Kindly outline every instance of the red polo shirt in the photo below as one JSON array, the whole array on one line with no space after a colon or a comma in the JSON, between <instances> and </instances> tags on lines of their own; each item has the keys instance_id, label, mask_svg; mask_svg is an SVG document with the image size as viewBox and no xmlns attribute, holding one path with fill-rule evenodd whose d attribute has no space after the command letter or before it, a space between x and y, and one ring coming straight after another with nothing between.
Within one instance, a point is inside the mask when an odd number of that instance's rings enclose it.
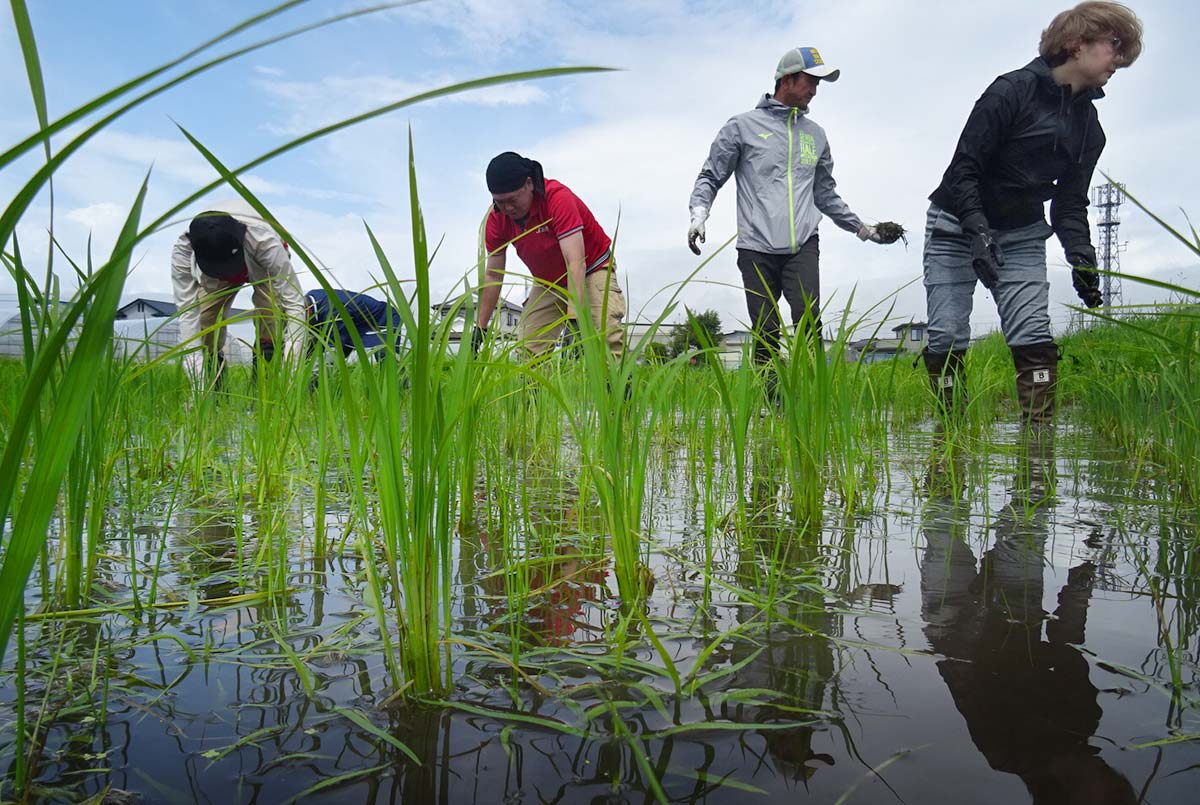
<instances>
[{"instance_id":1,"label":"red polo shirt","mask_svg":"<svg viewBox=\"0 0 1200 805\"><path fill-rule=\"evenodd\" d=\"M511 242L519 256L534 277L567 288L566 266L559 241L577 232L583 233L587 274L606 266L611 258L611 242L590 211L571 190L557 181L546 179L544 195L536 193L523 229L513 218L493 210L489 214L486 225L485 244L489 254L500 252Z\"/></svg>"}]
</instances>

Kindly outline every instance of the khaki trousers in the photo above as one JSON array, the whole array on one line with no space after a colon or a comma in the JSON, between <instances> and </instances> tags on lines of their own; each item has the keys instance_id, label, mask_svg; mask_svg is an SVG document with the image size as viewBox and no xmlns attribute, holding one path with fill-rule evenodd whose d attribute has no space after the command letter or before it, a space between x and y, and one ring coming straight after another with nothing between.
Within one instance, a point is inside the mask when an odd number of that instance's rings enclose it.
<instances>
[{"instance_id":1,"label":"khaki trousers","mask_svg":"<svg viewBox=\"0 0 1200 805\"><path fill-rule=\"evenodd\" d=\"M254 310L252 314L259 343L273 343L276 339L277 328L281 323L274 297L267 282L251 284ZM211 291L201 288L199 299L199 325L202 333L219 322L227 321L240 286L231 286L217 291ZM226 342L226 329L223 325L203 335L203 343L207 354L222 353Z\"/></svg>"},{"instance_id":2,"label":"khaki trousers","mask_svg":"<svg viewBox=\"0 0 1200 805\"><path fill-rule=\"evenodd\" d=\"M566 290L559 285L537 285L526 301L518 327L518 335L522 346L532 357L540 356L553 348L561 334L568 308ZM585 276L585 287L591 320L597 331L603 334L613 357L621 358L624 348L624 334L622 322L627 310L623 292L610 269L598 269Z\"/></svg>"}]
</instances>

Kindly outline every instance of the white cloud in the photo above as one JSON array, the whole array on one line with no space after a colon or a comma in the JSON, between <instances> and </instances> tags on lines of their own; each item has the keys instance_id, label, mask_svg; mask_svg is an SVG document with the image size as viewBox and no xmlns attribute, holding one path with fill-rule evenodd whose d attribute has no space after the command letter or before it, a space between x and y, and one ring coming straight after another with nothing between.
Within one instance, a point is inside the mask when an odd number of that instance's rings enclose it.
<instances>
[{"instance_id":1,"label":"white cloud","mask_svg":"<svg viewBox=\"0 0 1200 805\"><path fill-rule=\"evenodd\" d=\"M303 133L421 94L468 80L462 77L430 76L418 82L381 75L328 76L317 81L292 81L277 79L260 79L257 83L281 113L266 124L266 129L274 134L293 135ZM547 96L543 89L528 83L518 84L505 84L463 92L425 102L429 105L442 103L479 105L484 107L525 106L544 102Z\"/></svg>"}]
</instances>

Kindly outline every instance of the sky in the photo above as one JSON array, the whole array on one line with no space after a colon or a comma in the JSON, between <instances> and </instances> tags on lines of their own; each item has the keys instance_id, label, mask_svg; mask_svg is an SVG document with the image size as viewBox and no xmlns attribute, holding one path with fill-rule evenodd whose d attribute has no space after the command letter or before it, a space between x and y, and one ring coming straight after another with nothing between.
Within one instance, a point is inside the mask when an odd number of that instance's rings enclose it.
<instances>
[{"instance_id":1,"label":"sky","mask_svg":"<svg viewBox=\"0 0 1200 805\"><path fill-rule=\"evenodd\" d=\"M654 320L669 302L697 310L716 309L726 331L745 327L746 315L734 247L717 248L736 234L733 180L714 203L701 259L687 249L688 197L715 133L728 118L751 108L772 86L777 59L792 46L815 46L842 77L821 85L809 113L828 133L840 195L866 221L897 220L911 231L908 246L864 244L826 220L821 227L821 285L827 325L843 318L888 326L925 318L920 256L924 213L973 103L993 78L1033 59L1041 31L1063 5L1041 1L846 0L828 4L710 0L431 0L338 23L255 51L188 80L123 115L74 154L55 175L54 234L75 262L107 255L143 178L150 171L147 222L218 176L179 130L184 128L232 167L317 128L436 87L501 73L563 66L605 66L616 70L503 85L412 106L300 147L250 172L246 182L343 288L364 290L383 276L365 230L369 224L402 279L413 278L408 143L411 135L423 223L437 251L432 268L432 298L447 298L476 272L479 224L490 203L483 174L490 157L510 149L542 162L547 176L570 186L614 238L631 319ZM1199 106L1192 101L1194 76L1200 73L1200 4L1183 0L1131 2L1146 28L1142 57L1116 74L1097 106L1109 142L1099 167L1171 223L1186 228L1184 210L1200 218ZM271 6L244 0L28 0L53 119ZM1121 208L1121 270L1200 289L1200 263L1130 202ZM6 149L37 129L13 20L0 16L0 145ZM191 206L137 248L125 295L170 299L169 249L192 215L233 194L227 187ZM359 2L313 0L216 47L213 56L360 6ZM49 199L43 192L17 228L22 255L30 265L46 264ZM1065 326L1075 299L1061 247L1048 242L1052 321ZM0 197L11 199L45 157L37 150L0 172ZM999 327L994 304L979 288L972 322L977 334ZM1125 281L1124 301L1135 303L1170 298L1164 291ZM69 265L58 255L55 266L65 289L73 285ZM56 150L84 129L79 123L54 142ZM8 275L0 277L0 297L14 290ZM296 260L305 289L316 284Z\"/></svg>"}]
</instances>

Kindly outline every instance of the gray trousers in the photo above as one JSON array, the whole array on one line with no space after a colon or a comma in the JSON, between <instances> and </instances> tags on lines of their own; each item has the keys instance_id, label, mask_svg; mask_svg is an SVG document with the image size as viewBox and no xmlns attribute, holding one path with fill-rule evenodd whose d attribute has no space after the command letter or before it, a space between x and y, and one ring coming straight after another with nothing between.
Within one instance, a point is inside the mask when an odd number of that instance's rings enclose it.
<instances>
[{"instance_id":1,"label":"gray trousers","mask_svg":"<svg viewBox=\"0 0 1200 805\"><path fill-rule=\"evenodd\" d=\"M972 252L969 238L962 234L960 220L935 205L929 205L924 246L924 280L927 296L929 352L944 353L967 348L970 337L970 318L977 279L972 266ZM1041 221L1015 230L996 230L994 234L1006 263L998 268L999 281L993 293L1007 345L1015 347L1051 342L1046 255L1046 241L1054 231L1047 222Z\"/></svg>"},{"instance_id":2,"label":"gray trousers","mask_svg":"<svg viewBox=\"0 0 1200 805\"><path fill-rule=\"evenodd\" d=\"M737 263L742 275L750 323L757 338L754 351L755 364L766 363L772 351L777 351L780 337L781 323L778 303L782 294L789 306L793 325L800 323L807 308L811 315L810 333L821 334L819 294L819 234L813 234L795 254L773 254L741 249L737 250Z\"/></svg>"}]
</instances>

